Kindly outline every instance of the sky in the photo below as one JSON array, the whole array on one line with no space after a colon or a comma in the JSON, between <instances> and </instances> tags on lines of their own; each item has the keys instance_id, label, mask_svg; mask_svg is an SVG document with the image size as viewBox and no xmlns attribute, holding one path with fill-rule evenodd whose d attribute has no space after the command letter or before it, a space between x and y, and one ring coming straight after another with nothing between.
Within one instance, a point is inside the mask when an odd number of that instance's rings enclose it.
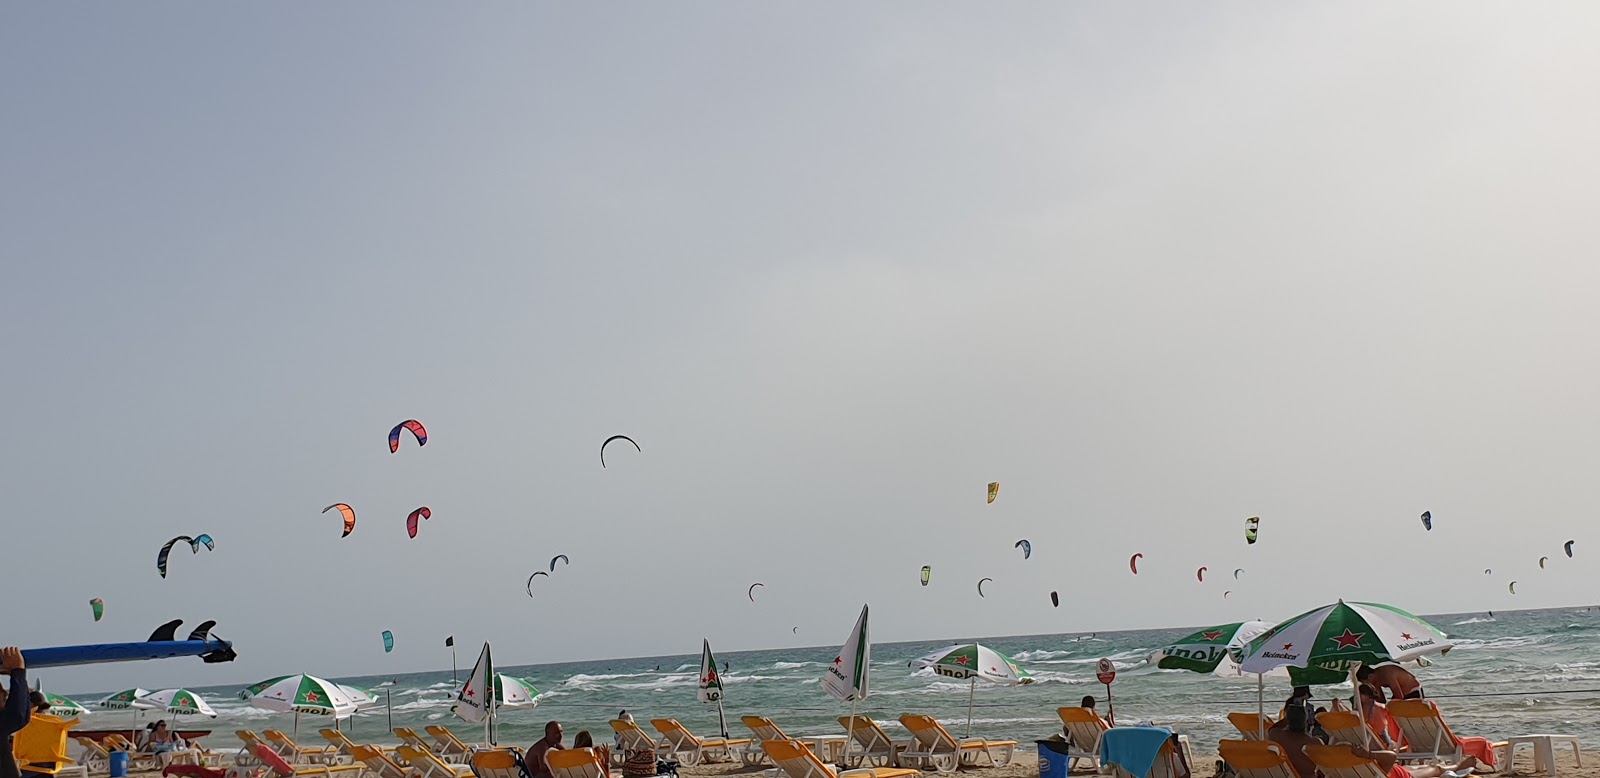
<instances>
[{"instance_id":1,"label":"sky","mask_svg":"<svg viewBox=\"0 0 1600 778\"><path fill-rule=\"evenodd\" d=\"M214 619L241 656L232 666L180 660L76 669L57 688L243 683L282 673L373 674L446 668L445 635L470 648L491 640L502 665L695 652L704 636L722 651L840 643L867 601L879 642L1164 627L1288 617L1338 598L1381 601L1424 613L1590 604L1595 585L1600 312L1596 300L1600 129L1600 9L1590 4L1036 3L347 3L298 5L9 3L0 13L0 344L5 358L0 485L6 504L4 642L34 647L143 639L161 621ZM154 555L168 537L212 534L215 552L177 551L163 580ZM428 425L429 445L387 452L386 431L408 417ZM354 535L320 509L337 501L358 510ZM526 578L563 552L573 560L525 593ZM602 470L599 442L630 434L643 451L613 447ZM434 514L410 540L404 516L424 504ZM1260 515L1261 542L1245 546L1243 519Z\"/></svg>"}]
</instances>

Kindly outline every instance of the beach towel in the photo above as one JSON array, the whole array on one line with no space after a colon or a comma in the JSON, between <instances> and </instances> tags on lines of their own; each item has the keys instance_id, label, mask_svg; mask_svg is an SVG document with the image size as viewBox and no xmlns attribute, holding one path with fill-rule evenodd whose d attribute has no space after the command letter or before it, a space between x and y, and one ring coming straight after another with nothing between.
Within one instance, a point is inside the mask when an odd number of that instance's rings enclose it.
<instances>
[{"instance_id":1,"label":"beach towel","mask_svg":"<svg viewBox=\"0 0 1600 778\"><path fill-rule=\"evenodd\" d=\"M1162 746L1174 736L1170 729L1159 727L1114 727L1101 734L1101 760L1103 764L1119 766L1137 778L1143 778L1149 774L1157 759Z\"/></svg>"},{"instance_id":2,"label":"beach towel","mask_svg":"<svg viewBox=\"0 0 1600 778\"><path fill-rule=\"evenodd\" d=\"M1476 758L1482 765L1491 770L1496 768L1496 752L1489 740L1482 737L1463 737L1457 736L1462 752Z\"/></svg>"},{"instance_id":3,"label":"beach towel","mask_svg":"<svg viewBox=\"0 0 1600 778\"><path fill-rule=\"evenodd\" d=\"M176 775L186 778L225 778L227 770L209 768L199 765L174 763L166 766L162 771L162 775L168 777Z\"/></svg>"}]
</instances>

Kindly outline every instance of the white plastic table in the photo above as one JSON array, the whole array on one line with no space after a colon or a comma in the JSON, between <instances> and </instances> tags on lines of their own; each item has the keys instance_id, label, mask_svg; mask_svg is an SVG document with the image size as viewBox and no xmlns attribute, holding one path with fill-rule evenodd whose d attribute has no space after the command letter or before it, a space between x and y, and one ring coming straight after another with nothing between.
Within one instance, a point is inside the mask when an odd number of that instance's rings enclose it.
<instances>
[{"instance_id":1,"label":"white plastic table","mask_svg":"<svg viewBox=\"0 0 1600 778\"><path fill-rule=\"evenodd\" d=\"M1506 748L1506 763L1501 770L1508 773L1513 769L1517 746L1526 744L1532 748L1535 764L1535 772L1552 777L1557 775L1554 747L1555 743L1564 743L1570 745L1577 764L1581 768L1581 754L1577 737L1568 735L1550 734L1533 734L1508 738Z\"/></svg>"}]
</instances>

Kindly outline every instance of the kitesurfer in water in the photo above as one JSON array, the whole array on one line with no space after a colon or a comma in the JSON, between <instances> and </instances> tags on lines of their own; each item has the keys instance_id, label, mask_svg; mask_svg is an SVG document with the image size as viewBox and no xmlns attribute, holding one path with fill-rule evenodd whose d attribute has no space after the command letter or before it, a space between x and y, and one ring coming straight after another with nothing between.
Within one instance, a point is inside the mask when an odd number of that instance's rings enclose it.
<instances>
[{"instance_id":1,"label":"kitesurfer in water","mask_svg":"<svg viewBox=\"0 0 1600 778\"><path fill-rule=\"evenodd\" d=\"M9 690L0 689L0 778L21 778L20 770L15 760L12 745L12 737L30 722L32 708L22 652L17 646L0 649L0 670L9 675Z\"/></svg>"}]
</instances>

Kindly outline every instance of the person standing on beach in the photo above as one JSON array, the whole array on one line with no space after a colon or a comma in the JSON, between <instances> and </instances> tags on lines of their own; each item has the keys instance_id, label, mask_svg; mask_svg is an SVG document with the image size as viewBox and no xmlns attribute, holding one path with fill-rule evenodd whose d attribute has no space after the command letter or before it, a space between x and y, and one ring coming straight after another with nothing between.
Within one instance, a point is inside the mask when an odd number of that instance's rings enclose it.
<instances>
[{"instance_id":1,"label":"person standing on beach","mask_svg":"<svg viewBox=\"0 0 1600 778\"><path fill-rule=\"evenodd\" d=\"M1363 666L1357 672L1358 680L1390 691L1392 699L1423 699L1424 695L1421 683L1414 675L1398 664L1386 664L1377 667Z\"/></svg>"},{"instance_id":2,"label":"person standing on beach","mask_svg":"<svg viewBox=\"0 0 1600 778\"><path fill-rule=\"evenodd\" d=\"M546 760L546 754L553 750L565 750L562 744L563 732L561 724L556 721L550 721L546 724L544 737L529 747L524 760L529 772L530 778L553 778L551 770Z\"/></svg>"},{"instance_id":3,"label":"person standing on beach","mask_svg":"<svg viewBox=\"0 0 1600 778\"><path fill-rule=\"evenodd\" d=\"M0 689L0 747L0 778L21 778L20 770L15 760L12 745L13 736L27 725L31 719L32 707L22 652L17 646L0 649L0 670L9 675L9 690Z\"/></svg>"}]
</instances>

